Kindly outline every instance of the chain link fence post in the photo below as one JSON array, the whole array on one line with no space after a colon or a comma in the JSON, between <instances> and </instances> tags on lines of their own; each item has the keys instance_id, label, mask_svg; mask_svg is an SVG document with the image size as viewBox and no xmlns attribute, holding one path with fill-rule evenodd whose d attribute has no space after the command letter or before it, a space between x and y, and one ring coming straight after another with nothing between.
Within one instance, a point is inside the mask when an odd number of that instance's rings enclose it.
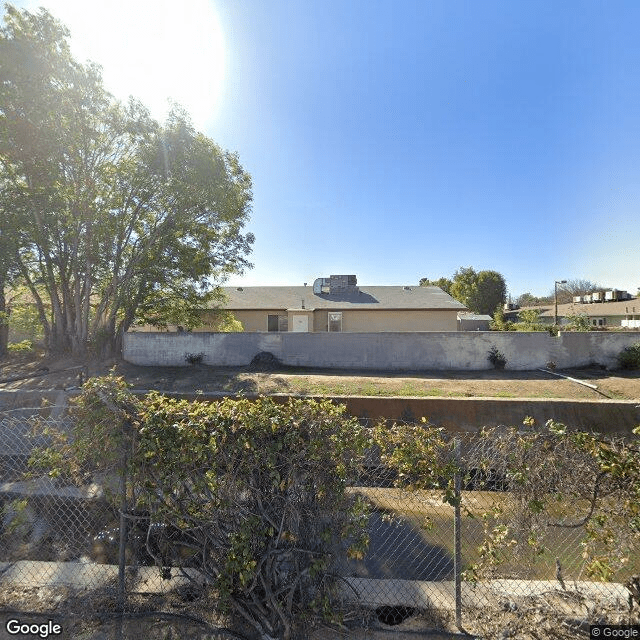
<instances>
[{"instance_id":1,"label":"chain link fence post","mask_svg":"<svg viewBox=\"0 0 640 640\"><path fill-rule=\"evenodd\" d=\"M121 466L120 473L120 502L119 525L118 584L118 602L121 612L124 612L126 600L126 586L125 581L127 530L127 518L128 510L127 487L128 451L129 440L128 436L129 426L129 420L124 420L122 426L122 445L120 462Z\"/></svg>"},{"instance_id":2,"label":"chain link fence post","mask_svg":"<svg viewBox=\"0 0 640 640\"><path fill-rule=\"evenodd\" d=\"M454 456L456 468L454 479L454 571L455 597L455 613L456 625L458 629L462 630L462 603L461 588L462 566L461 537L461 470L460 466L461 460L461 440L457 436L454 440Z\"/></svg>"}]
</instances>

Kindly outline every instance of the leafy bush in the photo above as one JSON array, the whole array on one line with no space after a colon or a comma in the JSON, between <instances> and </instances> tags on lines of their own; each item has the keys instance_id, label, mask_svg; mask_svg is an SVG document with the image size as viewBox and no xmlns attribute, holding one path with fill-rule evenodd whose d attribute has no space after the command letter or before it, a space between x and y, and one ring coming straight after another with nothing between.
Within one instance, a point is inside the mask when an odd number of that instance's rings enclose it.
<instances>
[{"instance_id":1,"label":"leafy bush","mask_svg":"<svg viewBox=\"0 0 640 640\"><path fill-rule=\"evenodd\" d=\"M244 328L241 322L235 316L232 312L225 310L217 310L213 311L209 311L207 326L208 330L216 332L223 332L227 333L236 332L243 332Z\"/></svg>"},{"instance_id":2,"label":"leafy bush","mask_svg":"<svg viewBox=\"0 0 640 640\"><path fill-rule=\"evenodd\" d=\"M36 343L41 343L44 339L44 332L37 309L35 304L29 303L12 302L8 321L9 327L9 340L12 342L20 342L26 340Z\"/></svg>"},{"instance_id":3,"label":"leafy bush","mask_svg":"<svg viewBox=\"0 0 640 640\"><path fill-rule=\"evenodd\" d=\"M29 340L23 340L16 343L8 343L7 350L12 353L27 353L33 351L33 343Z\"/></svg>"},{"instance_id":4,"label":"leafy bush","mask_svg":"<svg viewBox=\"0 0 640 640\"><path fill-rule=\"evenodd\" d=\"M193 366L198 365L202 363L204 358L204 352L198 353L185 353L185 361L189 364Z\"/></svg>"},{"instance_id":5,"label":"leafy bush","mask_svg":"<svg viewBox=\"0 0 640 640\"><path fill-rule=\"evenodd\" d=\"M446 438L444 429L433 426L423 417L422 424L394 424L390 427L384 424L379 424L373 428L372 440L380 452L382 463L397 472L396 486L410 491L443 489L443 501L452 505L456 502L454 490L454 476L459 469L452 457L452 442Z\"/></svg>"},{"instance_id":6,"label":"leafy bush","mask_svg":"<svg viewBox=\"0 0 640 640\"><path fill-rule=\"evenodd\" d=\"M495 369L504 369L506 365L507 360L504 354L498 350L497 346L493 345L488 353L487 358L492 365L493 365Z\"/></svg>"},{"instance_id":7,"label":"leafy bush","mask_svg":"<svg viewBox=\"0 0 640 640\"><path fill-rule=\"evenodd\" d=\"M174 546L169 558L155 556L158 566L193 566L216 593L221 611L238 613L265 638L292 638L298 628L320 617L332 620L340 618L332 606L335 583L331 575L332 562L340 554L361 559L367 546L368 508L362 499L347 491L347 484L356 476L368 441L366 430L344 413L345 409L328 401L290 400L284 405L266 397L255 401L226 399L213 404L167 398L153 392L140 401L130 396L122 379L112 376L87 382L74 410L77 424L71 441L39 455L41 461L81 480L88 470L111 469L115 459L127 450L130 503L137 513L144 513L154 531L172 531L175 539L166 539L164 548ZM190 549L187 559L180 551Z\"/></svg>"},{"instance_id":8,"label":"leafy bush","mask_svg":"<svg viewBox=\"0 0 640 640\"><path fill-rule=\"evenodd\" d=\"M513 330L514 323L511 321L506 319L503 308L499 307L494 313L492 319L490 323L490 329L494 331L509 331Z\"/></svg>"},{"instance_id":9,"label":"leafy bush","mask_svg":"<svg viewBox=\"0 0 640 640\"><path fill-rule=\"evenodd\" d=\"M573 331L579 331L584 332L591 331L593 328L588 316L585 314L568 314L566 317L569 323L566 328Z\"/></svg>"},{"instance_id":10,"label":"leafy bush","mask_svg":"<svg viewBox=\"0 0 640 640\"><path fill-rule=\"evenodd\" d=\"M541 309L522 309L518 313L519 322L512 323L511 330L528 332L537 331L549 331L551 326L541 321Z\"/></svg>"},{"instance_id":11,"label":"leafy bush","mask_svg":"<svg viewBox=\"0 0 640 640\"><path fill-rule=\"evenodd\" d=\"M483 514L484 540L479 550L479 560L466 573L467 579L474 580L493 576L496 565L515 559L523 566L531 565L535 557L545 554L560 530L580 530L584 573L589 577L604 581L610 580L636 557L640 542L640 452L636 442L604 437L598 434L570 430L565 425L549 420L541 429L532 418L526 418L523 428L484 429L471 447L467 463L470 468L489 469L504 479L509 488L506 501ZM640 436L640 426L632 432Z\"/></svg>"},{"instance_id":12,"label":"leafy bush","mask_svg":"<svg viewBox=\"0 0 640 640\"><path fill-rule=\"evenodd\" d=\"M618 356L618 361L621 369L640 369L640 342L633 345L625 348L624 348Z\"/></svg>"}]
</instances>

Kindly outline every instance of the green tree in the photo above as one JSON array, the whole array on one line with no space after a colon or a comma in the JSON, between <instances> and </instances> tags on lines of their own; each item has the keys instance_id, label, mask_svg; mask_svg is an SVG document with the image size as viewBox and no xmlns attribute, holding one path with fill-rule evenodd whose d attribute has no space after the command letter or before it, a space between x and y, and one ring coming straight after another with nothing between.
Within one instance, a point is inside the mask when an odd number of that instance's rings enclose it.
<instances>
[{"instance_id":1,"label":"green tree","mask_svg":"<svg viewBox=\"0 0 640 640\"><path fill-rule=\"evenodd\" d=\"M5 294L8 278L8 269L7 258L10 254L6 247L7 243L3 235L3 231L0 225L0 358L7 354L9 323L9 311L7 307Z\"/></svg>"},{"instance_id":2,"label":"green tree","mask_svg":"<svg viewBox=\"0 0 640 640\"><path fill-rule=\"evenodd\" d=\"M497 308L503 305L506 299L506 284L502 275L496 271L486 270L477 272L471 267L461 267L454 275L450 294L465 305L472 311L479 314L493 314Z\"/></svg>"},{"instance_id":3,"label":"green tree","mask_svg":"<svg viewBox=\"0 0 640 640\"><path fill-rule=\"evenodd\" d=\"M9 316L9 341L12 343L18 343L26 340L32 343L36 342L41 344L43 340L43 330L39 320L38 312L36 307L31 301L31 297L28 289L22 285L15 284L11 288L9 295L6 296L7 309Z\"/></svg>"},{"instance_id":4,"label":"green tree","mask_svg":"<svg viewBox=\"0 0 640 640\"><path fill-rule=\"evenodd\" d=\"M426 277L420 279L419 284L421 286L435 286L440 288L447 293L450 294L453 282L450 278L442 277L436 280L430 280Z\"/></svg>"},{"instance_id":5,"label":"green tree","mask_svg":"<svg viewBox=\"0 0 640 640\"><path fill-rule=\"evenodd\" d=\"M472 308L483 314L493 314L497 308L501 308L505 304L506 298L506 283L503 276L498 272L490 270L486 270L478 272L478 278L475 292L471 300Z\"/></svg>"},{"instance_id":6,"label":"green tree","mask_svg":"<svg viewBox=\"0 0 640 640\"><path fill-rule=\"evenodd\" d=\"M211 325L211 331L228 333L237 332L244 332L244 327L241 321L237 319L231 311L221 310L216 312Z\"/></svg>"},{"instance_id":7,"label":"green tree","mask_svg":"<svg viewBox=\"0 0 640 640\"><path fill-rule=\"evenodd\" d=\"M513 330L513 322L506 319L503 307L498 307L494 312L492 321L490 322L490 326L491 330L496 331L509 331Z\"/></svg>"},{"instance_id":8,"label":"green tree","mask_svg":"<svg viewBox=\"0 0 640 640\"><path fill-rule=\"evenodd\" d=\"M9 323L11 310L6 295L7 288L13 284L17 274L16 264L14 259L18 241L18 234L15 216L8 200L4 199L2 195L6 182L0 173L0 357L6 356L9 336Z\"/></svg>"},{"instance_id":9,"label":"green tree","mask_svg":"<svg viewBox=\"0 0 640 640\"><path fill-rule=\"evenodd\" d=\"M104 355L118 349L120 335L138 318L165 309L188 318L217 296L211 285L245 269L254 236L243 233L252 202L250 176L241 168L237 155L225 151L193 128L186 113L175 107L163 127L154 120L140 103L119 104L104 89L98 67L80 64L70 55L67 30L43 9L34 14L7 6L0 38L0 153L5 203L10 201L19 219L20 238L13 257L36 305L49 351L84 355L91 346Z\"/></svg>"},{"instance_id":10,"label":"green tree","mask_svg":"<svg viewBox=\"0 0 640 640\"><path fill-rule=\"evenodd\" d=\"M498 307L503 306L506 300L506 284L503 276L496 271L488 270L477 272L471 267L462 267L455 272L453 279L442 277L436 280L431 280L425 277L420 279L420 286L437 286L457 300L463 303L474 313L492 315Z\"/></svg>"},{"instance_id":11,"label":"green tree","mask_svg":"<svg viewBox=\"0 0 640 640\"><path fill-rule=\"evenodd\" d=\"M531 309L526 309L518 311L519 322L513 325L514 329L521 331L544 331L549 329L549 326L545 325L541 320L541 309L533 308Z\"/></svg>"},{"instance_id":12,"label":"green tree","mask_svg":"<svg viewBox=\"0 0 640 640\"><path fill-rule=\"evenodd\" d=\"M553 295L551 298L545 297L539 297L534 295L529 292L521 294L516 298L516 302L517 306L522 307L537 306L543 304L548 304L553 301Z\"/></svg>"}]
</instances>

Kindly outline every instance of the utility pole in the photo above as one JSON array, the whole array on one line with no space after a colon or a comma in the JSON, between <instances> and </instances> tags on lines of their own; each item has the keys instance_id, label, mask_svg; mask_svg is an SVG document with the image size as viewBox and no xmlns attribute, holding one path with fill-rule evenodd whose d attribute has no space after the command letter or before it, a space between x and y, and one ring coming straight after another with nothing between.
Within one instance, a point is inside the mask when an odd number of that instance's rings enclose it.
<instances>
[{"instance_id":1,"label":"utility pole","mask_svg":"<svg viewBox=\"0 0 640 640\"><path fill-rule=\"evenodd\" d=\"M559 281L555 281L554 284L554 299L555 303L554 312L554 326L558 326L558 308L557 289L559 284L564 284L568 281L566 280L563 280Z\"/></svg>"}]
</instances>

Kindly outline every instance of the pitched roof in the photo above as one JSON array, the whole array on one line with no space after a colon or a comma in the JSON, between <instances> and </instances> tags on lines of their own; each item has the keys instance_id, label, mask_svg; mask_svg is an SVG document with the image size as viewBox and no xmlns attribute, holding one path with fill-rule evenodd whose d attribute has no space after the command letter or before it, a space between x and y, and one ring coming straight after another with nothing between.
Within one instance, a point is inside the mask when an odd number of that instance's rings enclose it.
<instances>
[{"instance_id":1,"label":"pitched roof","mask_svg":"<svg viewBox=\"0 0 640 640\"><path fill-rule=\"evenodd\" d=\"M228 299L224 307L231 310L270 309L300 309L304 303L305 309L420 309L465 311L466 307L439 288L434 286L425 287L415 286L406 287L400 286L361 286L356 290L339 292L315 294L312 286L259 286L255 287L222 287Z\"/></svg>"},{"instance_id":2,"label":"pitched roof","mask_svg":"<svg viewBox=\"0 0 640 640\"><path fill-rule=\"evenodd\" d=\"M620 316L640 314L640 297L627 300L612 302L592 303L588 304L572 303L558 304L558 315L564 317L568 315L579 315L583 314L591 317ZM533 307L526 307L510 312L517 314L519 311L529 309L539 309L541 312L541 317L554 317L554 304L548 305Z\"/></svg>"},{"instance_id":3,"label":"pitched roof","mask_svg":"<svg viewBox=\"0 0 640 640\"><path fill-rule=\"evenodd\" d=\"M458 320L482 321L490 321L493 319L491 315L483 314L477 314L462 312L458 312Z\"/></svg>"}]
</instances>

